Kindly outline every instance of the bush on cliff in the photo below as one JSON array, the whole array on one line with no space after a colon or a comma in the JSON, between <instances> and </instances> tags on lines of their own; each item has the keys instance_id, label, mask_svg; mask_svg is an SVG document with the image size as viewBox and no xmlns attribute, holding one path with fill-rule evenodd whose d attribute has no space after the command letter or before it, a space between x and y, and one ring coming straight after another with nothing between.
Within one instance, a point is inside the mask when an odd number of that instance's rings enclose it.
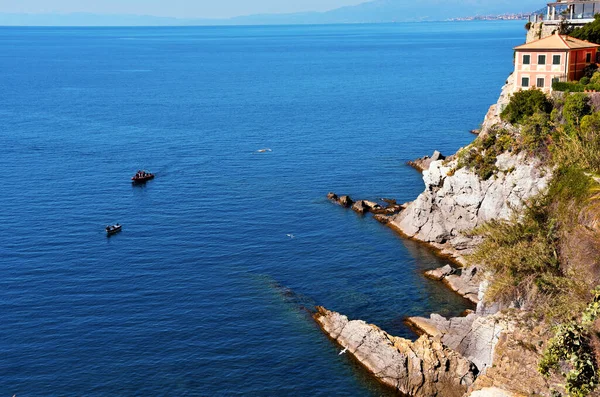
<instances>
[{"instance_id":1,"label":"bush on cliff","mask_svg":"<svg viewBox=\"0 0 600 397\"><path fill-rule=\"evenodd\" d=\"M570 396L584 397L593 392L599 384L598 369L592 346L593 323L600 317L600 289L596 288L593 293L594 297L581 316L580 321L574 320L556 327L555 334L546 347L543 358L539 364L539 371L545 376L549 376L551 372L558 372L566 367L570 369L566 376L566 382L565 387Z\"/></svg>"},{"instance_id":2,"label":"bush on cliff","mask_svg":"<svg viewBox=\"0 0 600 397\"><path fill-rule=\"evenodd\" d=\"M575 126L579 126L582 118L587 115L591 114L592 110L589 97L583 93L575 93L567 96L565 100L563 111L563 115L567 123Z\"/></svg>"},{"instance_id":3,"label":"bush on cliff","mask_svg":"<svg viewBox=\"0 0 600 397\"><path fill-rule=\"evenodd\" d=\"M520 145L522 148L530 153L534 153L541 155L541 150L546 148L548 144L548 141L552 133L552 124L550 120L550 116L546 113L538 112L526 119L526 120L522 126L521 131L521 140Z\"/></svg>"},{"instance_id":4,"label":"bush on cliff","mask_svg":"<svg viewBox=\"0 0 600 397\"><path fill-rule=\"evenodd\" d=\"M565 126L560 126L554 133L554 143L551 147L552 159L553 163L557 166L575 168L597 174L600 174L600 111L589 115L584 116L581 120L581 126L578 128L565 128Z\"/></svg>"},{"instance_id":5,"label":"bush on cliff","mask_svg":"<svg viewBox=\"0 0 600 397\"><path fill-rule=\"evenodd\" d=\"M531 90L519 91L511 96L509 103L501 114L501 119L512 124L520 124L528 117L538 112L546 113L550 113L552 109L552 103L542 91L538 89L529 89Z\"/></svg>"},{"instance_id":6,"label":"bush on cliff","mask_svg":"<svg viewBox=\"0 0 600 397\"><path fill-rule=\"evenodd\" d=\"M488 134L479 138L469 147L459 152L458 159L457 168L461 168L465 167L475 172L482 180L486 180L492 177L498 170L496 166L497 156L505 152L515 150L516 142L512 135L506 130L497 127L491 129Z\"/></svg>"},{"instance_id":7,"label":"bush on cliff","mask_svg":"<svg viewBox=\"0 0 600 397\"><path fill-rule=\"evenodd\" d=\"M485 237L484 241L468 259L474 263L484 263L487 270L494 274L494 279L485 298L491 301L501 301L508 302L521 300L528 295L531 288L536 286L543 292L549 291L552 287L556 276L560 276L559 260L555 248L558 241L556 222L548 210L547 202L539 200L529 205L520 219L516 217L509 221L494 220L476 229L473 234Z\"/></svg>"}]
</instances>

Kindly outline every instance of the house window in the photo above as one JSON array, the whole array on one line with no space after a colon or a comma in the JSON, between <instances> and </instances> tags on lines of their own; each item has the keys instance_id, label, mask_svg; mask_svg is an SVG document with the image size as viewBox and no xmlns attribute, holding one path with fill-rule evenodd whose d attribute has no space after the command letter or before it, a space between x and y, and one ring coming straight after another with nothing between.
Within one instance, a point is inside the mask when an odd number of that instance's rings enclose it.
<instances>
[{"instance_id":1,"label":"house window","mask_svg":"<svg viewBox=\"0 0 600 397\"><path fill-rule=\"evenodd\" d=\"M545 65L546 63L546 55L538 55L538 65Z\"/></svg>"},{"instance_id":2,"label":"house window","mask_svg":"<svg viewBox=\"0 0 600 397\"><path fill-rule=\"evenodd\" d=\"M561 56L559 55L553 55L553 65L560 65L561 63Z\"/></svg>"},{"instance_id":3,"label":"house window","mask_svg":"<svg viewBox=\"0 0 600 397\"><path fill-rule=\"evenodd\" d=\"M523 55L523 63L524 65L528 65L530 64L531 56L529 55Z\"/></svg>"},{"instance_id":4,"label":"house window","mask_svg":"<svg viewBox=\"0 0 600 397\"><path fill-rule=\"evenodd\" d=\"M522 82L521 86L526 88L529 87L529 78L527 77L523 77L522 80Z\"/></svg>"},{"instance_id":5,"label":"house window","mask_svg":"<svg viewBox=\"0 0 600 397\"><path fill-rule=\"evenodd\" d=\"M591 53L586 53L586 63L590 63L591 61Z\"/></svg>"},{"instance_id":6,"label":"house window","mask_svg":"<svg viewBox=\"0 0 600 397\"><path fill-rule=\"evenodd\" d=\"M538 88L544 88L545 80L544 78L537 78L537 84L536 84Z\"/></svg>"}]
</instances>

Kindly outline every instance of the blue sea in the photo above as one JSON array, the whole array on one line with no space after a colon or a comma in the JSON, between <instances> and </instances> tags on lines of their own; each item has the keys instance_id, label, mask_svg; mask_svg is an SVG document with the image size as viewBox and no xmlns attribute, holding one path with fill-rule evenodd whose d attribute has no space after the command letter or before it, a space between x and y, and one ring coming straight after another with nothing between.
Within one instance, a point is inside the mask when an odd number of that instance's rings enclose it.
<instances>
[{"instance_id":1,"label":"blue sea","mask_svg":"<svg viewBox=\"0 0 600 397\"><path fill-rule=\"evenodd\" d=\"M393 335L416 338L403 323L404 317L435 312L455 316L471 306L437 282L424 279L423 271L447 264L421 244L403 239L368 216L359 216L325 200L329 190L363 199L396 198L400 203L414 199L423 190L422 176L404 163L438 149L447 154L467 144L512 69L512 47L524 41L523 22L505 22L314 26L153 28L0 28L0 396L391 396L322 333L309 315L316 304L378 325ZM155 172L157 178L144 186L132 186L130 179L139 168ZM107 238L103 227L118 222L124 225L120 234Z\"/></svg>"}]
</instances>

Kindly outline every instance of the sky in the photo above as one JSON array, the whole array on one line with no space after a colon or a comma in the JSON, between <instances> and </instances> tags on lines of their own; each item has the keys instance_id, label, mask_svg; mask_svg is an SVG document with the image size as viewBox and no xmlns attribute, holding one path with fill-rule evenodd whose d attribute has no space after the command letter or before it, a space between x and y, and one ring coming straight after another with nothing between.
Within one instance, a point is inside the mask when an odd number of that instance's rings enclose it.
<instances>
[{"instance_id":1,"label":"sky","mask_svg":"<svg viewBox=\"0 0 600 397\"><path fill-rule=\"evenodd\" d=\"M254 14L291 13L309 11L325 11L349 5L361 4L367 0L0 0L0 13L24 13L33 14L81 12L103 14L126 14L147 15L182 18L226 18Z\"/></svg>"}]
</instances>

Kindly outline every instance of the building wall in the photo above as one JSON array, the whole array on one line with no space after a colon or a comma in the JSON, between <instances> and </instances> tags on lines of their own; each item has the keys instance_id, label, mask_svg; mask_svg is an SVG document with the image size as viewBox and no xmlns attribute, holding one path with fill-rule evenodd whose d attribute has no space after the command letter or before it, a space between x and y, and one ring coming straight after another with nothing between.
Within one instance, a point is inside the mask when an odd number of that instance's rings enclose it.
<instances>
[{"instance_id":1,"label":"building wall","mask_svg":"<svg viewBox=\"0 0 600 397\"><path fill-rule=\"evenodd\" d=\"M597 49L572 50L570 51L564 50L558 50L554 51L544 50L539 51L531 50L515 51L515 90L526 89L536 87L541 89L546 92L550 92L553 79L557 78L561 80L576 81L582 78L584 68L591 63L595 63ZM560 65L554 65L553 61L553 56L560 56ZM539 63L539 56L545 56L546 60L544 65ZM529 64L524 64L524 58L527 54L530 58ZM524 85L523 77L529 79L528 85ZM538 83L538 79L543 80L543 88ZM591 62L587 62L587 54L589 54L589 58Z\"/></svg>"},{"instance_id":2,"label":"building wall","mask_svg":"<svg viewBox=\"0 0 600 397\"><path fill-rule=\"evenodd\" d=\"M524 89L535 87L542 89L543 91L550 92L553 78L563 78L567 74L566 65L570 62L568 52L564 51L533 51L516 51L515 56L515 90ZM554 56L560 56L560 63L557 65L553 65ZM545 64L539 64L539 56L545 56ZM529 64L524 64L524 56L529 56L530 60ZM523 77L529 79L528 84L524 85ZM538 79L543 79L543 87L538 84Z\"/></svg>"},{"instance_id":3,"label":"building wall","mask_svg":"<svg viewBox=\"0 0 600 397\"><path fill-rule=\"evenodd\" d=\"M569 81L577 81L583 77L583 69L591 63L595 63L596 59L596 49L587 49L585 50L580 50L572 51L571 53L569 65L569 75L568 77ZM591 62L586 62L587 54L591 54L590 55Z\"/></svg>"}]
</instances>

